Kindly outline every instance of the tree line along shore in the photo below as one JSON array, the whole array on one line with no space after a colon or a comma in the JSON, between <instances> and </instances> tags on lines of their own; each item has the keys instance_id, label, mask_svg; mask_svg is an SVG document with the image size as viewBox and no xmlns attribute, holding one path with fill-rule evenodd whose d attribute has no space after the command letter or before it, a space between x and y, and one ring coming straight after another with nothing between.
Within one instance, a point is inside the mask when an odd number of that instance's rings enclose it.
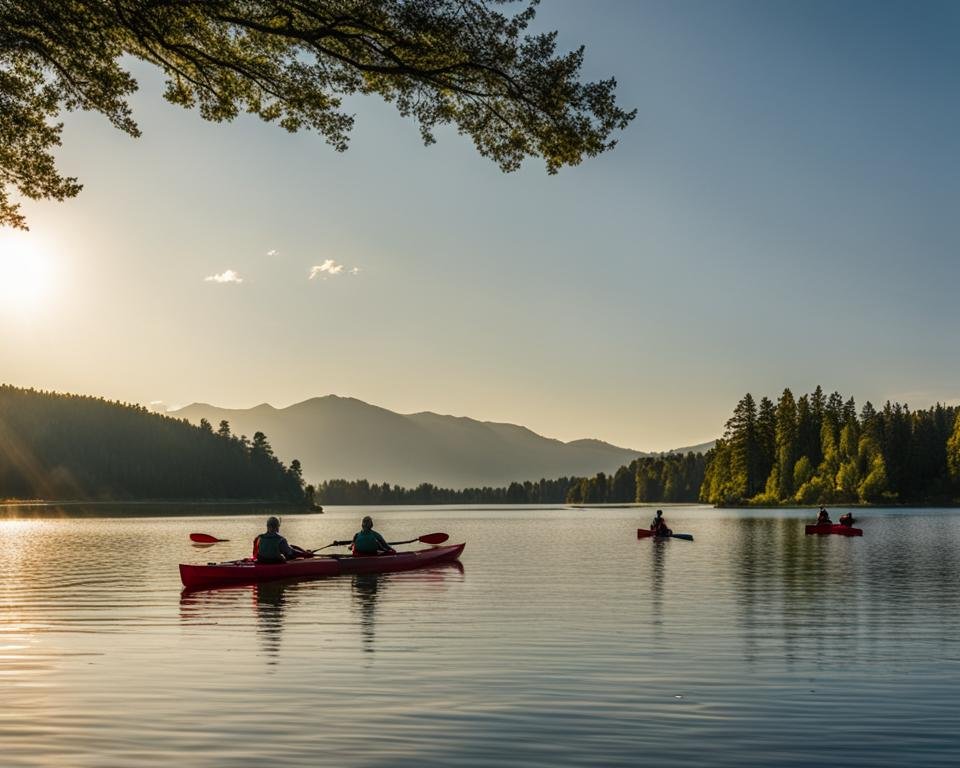
<instances>
[{"instance_id":1,"label":"tree line along shore","mask_svg":"<svg viewBox=\"0 0 960 768\"><path fill-rule=\"evenodd\" d=\"M835 392L827 396L819 385L812 393L796 397L786 388L776 403L763 396L758 404L750 392L738 402L721 438L710 452L641 457L609 474L512 483L503 488L444 489L425 483L411 489L359 480L333 480L318 484L316 499L323 504L394 504L565 503L569 504L702 502L718 506L807 506L817 504L866 505L953 505L960 501L960 407L938 404L926 410L911 411L907 405L887 402L879 411L868 401L858 413L854 399Z\"/></svg>"},{"instance_id":2,"label":"tree line along shore","mask_svg":"<svg viewBox=\"0 0 960 768\"><path fill-rule=\"evenodd\" d=\"M940 405L912 412L907 405L887 402L879 411L868 401L858 413L853 399L820 389L797 398L786 388L776 403L764 396L758 403L749 392L740 400L714 448L707 452L639 457L611 473L510 483L504 487L444 488L425 482L413 488L360 480L330 479L315 486L305 484L299 460L286 465L277 458L265 434L233 435L228 422L192 424L133 406L91 397L51 393L0 385L0 499L40 499L225 502L269 502L309 508L313 505L706 503L721 506L805 506L813 504L954 504L960 500L960 407Z\"/></svg>"}]
</instances>

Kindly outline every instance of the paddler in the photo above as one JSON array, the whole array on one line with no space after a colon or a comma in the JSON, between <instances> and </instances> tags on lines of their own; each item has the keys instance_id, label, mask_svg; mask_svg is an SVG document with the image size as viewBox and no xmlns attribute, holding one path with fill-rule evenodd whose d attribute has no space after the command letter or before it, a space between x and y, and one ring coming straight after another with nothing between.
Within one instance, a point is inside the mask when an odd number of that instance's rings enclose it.
<instances>
[{"instance_id":1,"label":"paddler","mask_svg":"<svg viewBox=\"0 0 960 768\"><path fill-rule=\"evenodd\" d=\"M253 546L253 558L259 563L275 564L298 558L306 558L313 557L313 553L289 544L285 538L279 534L280 520L274 516L270 516L266 523L267 531L256 537Z\"/></svg>"},{"instance_id":2,"label":"paddler","mask_svg":"<svg viewBox=\"0 0 960 768\"><path fill-rule=\"evenodd\" d=\"M828 511L821 505L818 515L816 525L831 525L832 523Z\"/></svg>"},{"instance_id":3,"label":"paddler","mask_svg":"<svg viewBox=\"0 0 960 768\"><path fill-rule=\"evenodd\" d=\"M664 518L662 510L657 509L656 515L651 524L650 529L654 534L656 536L672 536L672 530L668 527Z\"/></svg>"},{"instance_id":4,"label":"paddler","mask_svg":"<svg viewBox=\"0 0 960 768\"><path fill-rule=\"evenodd\" d=\"M361 522L361 531L355 534L352 541L353 556L374 556L382 554L394 554L395 552L380 534L373 529L373 519L369 516L364 516Z\"/></svg>"},{"instance_id":5,"label":"paddler","mask_svg":"<svg viewBox=\"0 0 960 768\"><path fill-rule=\"evenodd\" d=\"M851 512L847 512L839 517L838 522L841 525L848 527L852 527L855 521L855 520Z\"/></svg>"}]
</instances>

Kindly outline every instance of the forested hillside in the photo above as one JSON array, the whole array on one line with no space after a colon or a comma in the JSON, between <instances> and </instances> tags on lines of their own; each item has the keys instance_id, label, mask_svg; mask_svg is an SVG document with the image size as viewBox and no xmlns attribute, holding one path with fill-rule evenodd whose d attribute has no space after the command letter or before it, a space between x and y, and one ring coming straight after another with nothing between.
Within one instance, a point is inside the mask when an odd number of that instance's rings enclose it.
<instances>
[{"instance_id":1,"label":"forested hillside","mask_svg":"<svg viewBox=\"0 0 960 768\"><path fill-rule=\"evenodd\" d=\"M196 427L185 421L151 413L145 409L89 397L48 393L0 385L0 499L258 499L304 503L305 497L299 462L293 461L288 469L276 458L264 433L255 433L252 440L232 435L226 421L215 431L207 421Z\"/></svg>"},{"instance_id":2,"label":"forested hillside","mask_svg":"<svg viewBox=\"0 0 960 768\"><path fill-rule=\"evenodd\" d=\"M818 385L814 393L797 398L786 388L776 404L764 396L758 404L749 393L738 403L722 437L710 454L700 500L715 504L920 503L950 503L960 497L960 408L938 404L926 410L911 411L907 405L887 402L880 411L867 401L858 413L853 398L845 399L836 391L828 397Z\"/></svg>"}]
</instances>

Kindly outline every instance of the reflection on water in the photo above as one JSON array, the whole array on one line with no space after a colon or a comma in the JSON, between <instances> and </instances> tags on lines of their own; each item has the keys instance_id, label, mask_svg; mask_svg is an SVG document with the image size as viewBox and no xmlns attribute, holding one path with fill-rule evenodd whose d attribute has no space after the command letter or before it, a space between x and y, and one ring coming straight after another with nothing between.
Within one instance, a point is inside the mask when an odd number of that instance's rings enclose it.
<instances>
[{"instance_id":1,"label":"reflection on water","mask_svg":"<svg viewBox=\"0 0 960 768\"><path fill-rule=\"evenodd\" d=\"M406 587L414 587L417 604L410 607L415 610L429 610L430 601L436 598L438 593L445 592L450 577L454 574L462 576L465 571L463 564L458 562L440 564L426 569L406 572L382 574L356 574L352 576L352 586L353 604L359 616L359 625L363 641L363 650L371 654L375 649L376 615L378 596L388 588L391 582L401 581Z\"/></svg>"},{"instance_id":2,"label":"reflection on water","mask_svg":"<svg viewBox=\"0 0 960 768\"><path fill-rule=\"evenodd\" d=\"M388 574L357 574L352 577L352 583L354 603L359 613L359 624L363 640L363 650L371 654L374 650L375 630L375 619L377 595L381 583L386 581Z\"/></svg>"},{"instance_id":3,"label":"reflection on water","mask_svg":"<svg viewBox=\"0 0 960 768\"><path fill-rule=\"evenodd\" d=\"M3 766L158 766L186 760L191 765L365 766L624 765L730 765L946 766L960 763L960 513L943 511L873 510L863 513L864 538L803 536L801 514L791 511L725 511L682 507L669 510L673 527L694 533L696 542L636 540L636 529L650 510L383 510L375 513L392 538L411 538L427 530L448 530L454 540L467 540L466 567L266 584L182 594L175 563L241 557L263 522L258 516L229 518L0 520L0 740ZM284 520L285 532L296 541L328 541L348 536L361 509ZM188 532L207 529L230 540L211 551L191 547ZM352 739L359 722L376 740Z\"/></svg>"}]
</instances>

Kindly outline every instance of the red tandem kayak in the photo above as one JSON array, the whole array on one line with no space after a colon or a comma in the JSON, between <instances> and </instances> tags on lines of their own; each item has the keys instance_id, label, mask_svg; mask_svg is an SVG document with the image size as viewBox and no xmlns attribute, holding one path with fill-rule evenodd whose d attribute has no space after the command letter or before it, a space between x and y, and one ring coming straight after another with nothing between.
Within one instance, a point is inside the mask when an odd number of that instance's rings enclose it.
<instances>
[{"instance_id":1,"label":"red tandem kayak","mask_svg":"<svg viewBox=\"0 0 960 768\"><path fill-rule=\"evenodd\" d=\"M190 589L201 589L207 587L234 584L250 584L288 578L319 577L353 574L384 573L416 569L457 560L466 545L462 543L456 545L437 547L416 551L367 557L339 556L325 556L303 559L277 564L259 564L249 559L245 560L203 565L179 564L182 585Z\"/></svg>"},{"instance_id":2,"label":"red tandem kayak","mask_svg":"<svg viewBox=\"0 0 960 768\"><path fill-rule=\"evenodd\" d=\"M836 524L805 525L805 534L808 535L818 534L816 535L835 534L849 536L863 536L862 529Z\"/></svg>"}]
</instances>

